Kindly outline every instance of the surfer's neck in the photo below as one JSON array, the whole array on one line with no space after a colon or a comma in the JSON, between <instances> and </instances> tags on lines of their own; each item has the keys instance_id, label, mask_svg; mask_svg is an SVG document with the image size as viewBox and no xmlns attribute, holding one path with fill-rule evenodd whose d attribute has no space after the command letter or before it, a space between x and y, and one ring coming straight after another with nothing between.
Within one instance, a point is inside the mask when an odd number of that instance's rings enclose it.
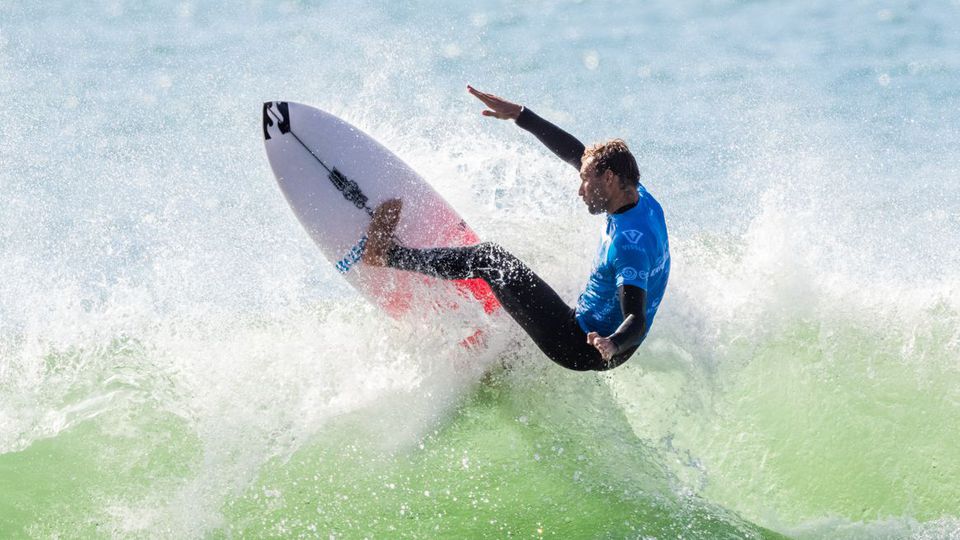
<instances>
[{"instance_id":1,"label":"surfer's neck","mask_svg":"<svg viewBox=\"0 0 960 540\"><path fill-rule=\"evenodd\" d=\"M611 198L607 206L608 209L607 214L619 214L628 211L637 205L639 201L639 195L636 190L621 191L622 196Z\"/></svg>"}]
</instances>

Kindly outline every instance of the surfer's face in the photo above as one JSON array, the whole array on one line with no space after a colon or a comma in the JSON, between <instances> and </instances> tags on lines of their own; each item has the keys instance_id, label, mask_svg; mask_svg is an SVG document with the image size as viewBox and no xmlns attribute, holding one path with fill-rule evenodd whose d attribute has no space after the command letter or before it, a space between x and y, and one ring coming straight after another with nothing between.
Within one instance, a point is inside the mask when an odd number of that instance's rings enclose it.
<instances>
[{"instance_id":1,"label":"surfer's face","mask_svg":"<svg viewBox=\"0 0 960 540\"><path fill-rule=\"evenodd\" d=\"M611 196L610 190L612 185L617 182L616 177L611 171L607 170L602 174L598 174L594 166L594 160L590 157L582 163L580 175L581 179L581 184L579 190L579 195L584 201L590 214L599 214L607 211L607 207Z\"/></svg>"}]
</instances>

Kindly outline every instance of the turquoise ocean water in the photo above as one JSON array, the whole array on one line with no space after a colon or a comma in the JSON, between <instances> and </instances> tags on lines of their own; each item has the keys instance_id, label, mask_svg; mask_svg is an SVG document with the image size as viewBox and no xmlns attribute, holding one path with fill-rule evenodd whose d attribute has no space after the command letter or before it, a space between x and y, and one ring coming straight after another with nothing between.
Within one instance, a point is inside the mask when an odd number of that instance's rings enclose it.
<instances>
[{"instance_id":1,"label":"turquoise ocean water","mask_svg":"<svg viewBox=\"0 0 960 540\"><path fill-rule=\"evenodd\" d=\"M0 3L0 441L0 538L960 538L960 18L957 1L851 2L312 2L11 1ZM512 124L486 119L463 87L469 83L528 105L587 142L623 136L639 156L644 183L666 209L673 255L671 283L649 340L626 366L603 374L572 373L551 365L509 320L492 321L496 337L482 353L463 351L448 338L457 323L421 325L390 321L358 297L310 242L278 191L261 145L260 104L275 99L305 102L338 114L376 137L424 175L485 238L499 242L523 258L572 302L588 273L602 218L588 215L576 195L577 176Z\"/></svg>"}]
</instances>

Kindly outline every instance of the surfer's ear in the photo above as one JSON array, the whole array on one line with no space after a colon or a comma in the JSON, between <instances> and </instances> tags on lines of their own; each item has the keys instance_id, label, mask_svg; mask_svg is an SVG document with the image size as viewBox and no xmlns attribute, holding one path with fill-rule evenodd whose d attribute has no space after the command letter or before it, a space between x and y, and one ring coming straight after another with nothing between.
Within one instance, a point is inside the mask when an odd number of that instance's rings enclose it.
<instances>
[{"instance_id":1,"label":"surfer's ear","mask_svg":"<svg viewBox=\"0 0 960 540\"><path fill-rule=\"evenodd\" d=\"M602 173L602 177L605 183L609 185L614 185L612 184L621 185L619 174L618 176L612 169L607 169Z\"/></svg>"}]
</instances>

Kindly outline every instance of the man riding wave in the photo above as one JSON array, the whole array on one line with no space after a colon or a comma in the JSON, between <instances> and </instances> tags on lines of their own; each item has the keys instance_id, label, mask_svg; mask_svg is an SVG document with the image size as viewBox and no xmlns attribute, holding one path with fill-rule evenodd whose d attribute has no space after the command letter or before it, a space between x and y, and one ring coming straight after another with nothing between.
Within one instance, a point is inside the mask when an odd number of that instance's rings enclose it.
<instances>
[{"instance_id":1,"label":"man riding wave","mask_svg":"<svg viewBox=\"0 0 960 540\"><path fill-rule=\"evenodd\" d=\"M633 354L649 332L666 287L670 269L669 245L663 212L659 204L639 181L638 165L623 140L616 139L586 147L580 141L527 108L468 86L468 91L487 106L482 115L516 122L518 126L532 133L557 156L578 169L581 178L579 193L591 214L608 214L592 273L574 308L569 307L550 286L527 266L496 243L486 242L470 247L417 249L400 245L393 237L403 204L399 199L388 200L375 209L363 258L365 264L421 273L447 280L479 278L486 281L504 308L552 361L572 370L607 370L622 364Z\"/></svg>"}]
</instances>

